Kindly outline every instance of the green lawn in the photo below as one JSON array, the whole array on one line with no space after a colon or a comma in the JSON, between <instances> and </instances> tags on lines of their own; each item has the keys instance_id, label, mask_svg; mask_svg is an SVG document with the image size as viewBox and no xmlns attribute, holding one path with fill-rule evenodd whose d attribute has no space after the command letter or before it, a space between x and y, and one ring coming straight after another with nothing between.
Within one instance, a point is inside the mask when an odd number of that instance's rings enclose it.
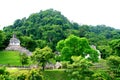
<instances>
[{"instance_id":1,"label":"green lawn","mask_svg":"<svg viewBox=\"0 0 120 80\"><path fill-rule=\"evenodd\" d=\"M18 66L16 65L21 65L20 59L19 52L15 51L0 51L0 64L6 65L10 64L8 65L13 65Z\"/></svg>"}]
</instances>

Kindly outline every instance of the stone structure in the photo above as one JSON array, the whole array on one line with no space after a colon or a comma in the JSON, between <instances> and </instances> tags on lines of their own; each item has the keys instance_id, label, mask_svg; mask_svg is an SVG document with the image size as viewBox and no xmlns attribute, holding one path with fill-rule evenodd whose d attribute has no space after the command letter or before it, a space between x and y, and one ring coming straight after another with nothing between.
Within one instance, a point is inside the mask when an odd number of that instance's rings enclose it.
<instances>
[{"instance_id":1,"label":"stone structure","mask_svg":"<svg viewBox=\"0 0 120 80\"><path fill-rule=\"evenodd\" d=\"M8 47L7 46L6 50L11 50L18 51L22 54L23 53L25 53L29 56L33 54L28 50L25 48L20 46L20 40L16 38L16 36L17 35L13 34L13 37L10 39Z\"/></svg>"},{"instance_id":2,"label":"stone structure","mask_svg":"<svg viewBox=\"0 0 120 80\"><path fill-rule=\"evenodd\" d=\"M101 59L101 54L99 50L97 49L95 45L91 45L91 49L92 48L98 52L98 59ZM85 57L85 58L89 58L90 56L88 53Z\"/></svg>"},{"instance_id":3,"label":"stone structure","mask_svg":"<svg viewBox=\"0 0 120 80\"><path fill-rule=\"evenodd\" d=\"M56 64L48 63L45 65L45 68L48 69L58 69L62 68L62 64L60 62L56 62Z\"/></svg>"},{"instance_id":4,"label":"stone structure","mask_svg":"<svg viewBox=\"0 0 120 80\"><path fill-rule=\"evenodd\" d=\"M97 49L95 45L91 45L91 49L92 48L98 52L98 59L101 59L101 54L99 50Z\"/></svg>"},{"instance_id":5,"label":"stone structure","mask_svg":"<svg viewBox=\"0 0 120 80\"><path fill-rule=\"evenodd\" d=\"M16 38L15 34L13 34L13 36L10 40L10 41L9 45L12 46L20 46L20 40Z\"/></svg>"}]
</instances>

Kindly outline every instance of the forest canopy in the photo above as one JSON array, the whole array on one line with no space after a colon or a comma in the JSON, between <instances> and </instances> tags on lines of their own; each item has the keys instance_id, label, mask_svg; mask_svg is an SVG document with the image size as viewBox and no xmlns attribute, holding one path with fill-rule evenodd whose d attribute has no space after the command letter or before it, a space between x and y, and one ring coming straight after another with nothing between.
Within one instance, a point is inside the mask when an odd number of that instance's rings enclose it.
<instances>
[{"instance_id":1,"label":"forest canopy","mask_svg":"<svg viewBox=\"0 0 120 80\"><path fill-rule=\"evenodd\" d=\"M103 57L107 56L110 54L105 54L109 51L111 51L111 49L109 46L109 42L114 39L119 39L120 37L120 30L116 29L113 28L105 25L99 25L95 26L89 25L81 25L75 22L72 22L68 20L65 16L61 14L62 13L53 9L47 9L49 10L39 11L41 12L31 14L28 18L24 17L25 18L15 20L13 25L11 25L4 27L3 32L5 32L6 37L4 41L2 41L5 46L2 48L4 48L9 44L4 42L9 42L9 40L14 32L21 41L22 42L21 45L34 52L35 48L42 48L46 46L48 46L54 51L56 51L56 47L57 43L58 42L65 39L72 34L81 38L85 37L88 41L89 41L90 45L94 45L98 47L101 52L104 52ZM30 47L30 45L25 45L28 43L34 44L34 46ZM106 48L107 46L107 49L103 49Z\"/></svg>"}]
</instances>

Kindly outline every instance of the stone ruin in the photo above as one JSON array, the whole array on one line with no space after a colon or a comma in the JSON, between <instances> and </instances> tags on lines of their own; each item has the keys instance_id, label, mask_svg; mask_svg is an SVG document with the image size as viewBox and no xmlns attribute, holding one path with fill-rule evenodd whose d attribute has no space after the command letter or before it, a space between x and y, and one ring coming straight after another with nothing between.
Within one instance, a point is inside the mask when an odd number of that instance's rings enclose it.
<instances>
[{"instance_id":1,"label":"stone ruin","mask_svg":"<svg viewBox=\"0 0 120 80\"><path fill-rule=\"evenodd\" d=\"M19 51L22 55L24 53L28 55L28 56L32 55L32 52L31 52L25 48L20 45L20 40L16 38L16 35L14 33L11 39L10 38L9 44L7 48L4 50L8 50Z\"/></svg>"},{"instance_id":2,"label":"stone ruin","mask_svg":"<svg viewBox=\"0 0 120 80\"><path fill-rule=\"evenodd\" d=\"M97 49L95 45L91 45L90 47L98 52L98 59L101 59L101 54L99 50ZM85 58L89 58L90 56L88 53L85 57Z\"/></svg>"}]
</instances>

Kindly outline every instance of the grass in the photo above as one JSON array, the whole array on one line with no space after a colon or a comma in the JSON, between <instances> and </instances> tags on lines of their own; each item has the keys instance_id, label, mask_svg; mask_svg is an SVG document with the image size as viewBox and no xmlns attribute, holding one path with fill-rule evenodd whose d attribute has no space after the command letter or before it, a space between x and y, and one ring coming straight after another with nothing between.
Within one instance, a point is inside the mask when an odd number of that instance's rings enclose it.
<instances>
[{"instance_id":1,"label":"grass","mask_svg":"<svg viewBox=\"0 0 120 80\"><path fill-rule=\"evenodd\" d=\"M56 70L45 70L43 74L45 78L45 80L69 80L71 79L67 76L67 72L66 74L64 69L58 69Z\"/></svg>"},{"instance_id":2,"label":"grass","mask_svg":"<svg viewBox=\"0 0 120 80\"><path fill-rule=\"evenodd\" d=\"M3 65L9 65L16 66L21 65L20 59L19 52L15 51L0 51L0 64Z\"/></svg>"}]
</instances>

